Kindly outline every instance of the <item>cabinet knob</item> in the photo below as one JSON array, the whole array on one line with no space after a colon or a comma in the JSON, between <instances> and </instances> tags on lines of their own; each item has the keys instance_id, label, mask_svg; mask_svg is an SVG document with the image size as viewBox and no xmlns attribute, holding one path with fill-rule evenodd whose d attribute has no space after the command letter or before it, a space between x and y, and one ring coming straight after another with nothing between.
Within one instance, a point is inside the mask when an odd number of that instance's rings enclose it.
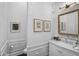
<instances>
[{"instance_id":1,"label":"cabinet knob","mask_svg":"<svg viewBox=\"0 0 79 59\"><path fill-rule=\"evenodd\" d=\"M15 46L12 46L14 45L10 46L12 48Z\"/></svg>"}]
</instances>

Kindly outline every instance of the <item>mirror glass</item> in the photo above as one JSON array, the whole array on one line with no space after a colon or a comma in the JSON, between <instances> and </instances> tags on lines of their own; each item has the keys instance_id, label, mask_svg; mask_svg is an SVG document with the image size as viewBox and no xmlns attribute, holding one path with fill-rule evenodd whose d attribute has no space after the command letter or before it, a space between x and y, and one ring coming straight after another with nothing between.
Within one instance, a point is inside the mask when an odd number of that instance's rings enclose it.
<instances>
[{"instance_id":1,"label":"mirror glass","mask_svg":"<svg viewBox=\"0 0 79 59\"><path fill-rule=\"evenodd\" d=\"M58 16L58 26L59 34L70 34L74 35L72 34L78 35L78 11L74 11L66 13L65 13Z\"/></svg>"}]
</instances>

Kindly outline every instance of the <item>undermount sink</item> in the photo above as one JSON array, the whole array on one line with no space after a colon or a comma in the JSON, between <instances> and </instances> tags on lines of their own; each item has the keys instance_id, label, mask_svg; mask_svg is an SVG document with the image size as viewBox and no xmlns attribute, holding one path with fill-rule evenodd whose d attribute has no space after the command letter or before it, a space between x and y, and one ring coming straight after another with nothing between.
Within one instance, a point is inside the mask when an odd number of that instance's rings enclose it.
<instances>
[{"instance_id":1,"label":"undermount sink","mask_svg":"<svg viewBox=\"0 0 79 59\"><path fill-rule=\"evenodd\" d=\"M79 50L79 41L78 40L74 41L76 40L70 40L66 39L65 41L64 39L65 43L70 44L72 45L72 49L77 50Z\"/></svg>"},{"instance_id":2,"label":"undermount sink","mask_svg":"<svg viewBox=\"0 0 79 59\"><path fill-rule=\"evenodd\" d=\"M79 50L79 46L73 46L74 49Z\"/></svg>"},{"instance_id":3,"label":"undermount sink","mask_svg":"<svg viewBox=\"0 0 79 59\"><path fill-rule=\"evenodd\" d=\"M79 42L77 42L79 41L75 42L73 47L75 50L79 50Z\"/></svg>"}]
</instances>

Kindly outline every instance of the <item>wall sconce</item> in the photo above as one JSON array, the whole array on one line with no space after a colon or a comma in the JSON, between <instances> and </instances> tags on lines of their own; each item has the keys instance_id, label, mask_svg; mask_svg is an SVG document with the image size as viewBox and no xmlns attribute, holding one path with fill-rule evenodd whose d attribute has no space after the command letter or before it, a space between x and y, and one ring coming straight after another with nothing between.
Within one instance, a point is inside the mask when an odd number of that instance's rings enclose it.
<instances>
[{"instance_id":1,"label":"wall sconce","mask_svg":"<svg viewBox=\"0 0 79 59\"><path fill-rule=\"evenodd\" d=\"M72 5L76 3L74 2L67 2L66 1L65 6L58 8L60 9L64 8L68 8Z\"/></svg>"}]
</instances>

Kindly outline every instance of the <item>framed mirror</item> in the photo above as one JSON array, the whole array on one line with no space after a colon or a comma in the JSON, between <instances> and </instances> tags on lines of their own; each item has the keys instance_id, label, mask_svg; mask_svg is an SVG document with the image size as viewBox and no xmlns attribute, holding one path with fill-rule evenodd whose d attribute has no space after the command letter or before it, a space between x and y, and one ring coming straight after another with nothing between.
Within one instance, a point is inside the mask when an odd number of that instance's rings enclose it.
<instances>
[{"instance_id":1,"label":"framed mirror","mask_svg":"<svg viewBox=\"0 0 79 59\"><path fill-rule=\"evenodd\" d=\"M79 20L79 10L76 10L72 11L58 15L58 33L61 34L74 35L78 35L79 33L79 22L78 24Z\"/></svg>"}]
</instances>

